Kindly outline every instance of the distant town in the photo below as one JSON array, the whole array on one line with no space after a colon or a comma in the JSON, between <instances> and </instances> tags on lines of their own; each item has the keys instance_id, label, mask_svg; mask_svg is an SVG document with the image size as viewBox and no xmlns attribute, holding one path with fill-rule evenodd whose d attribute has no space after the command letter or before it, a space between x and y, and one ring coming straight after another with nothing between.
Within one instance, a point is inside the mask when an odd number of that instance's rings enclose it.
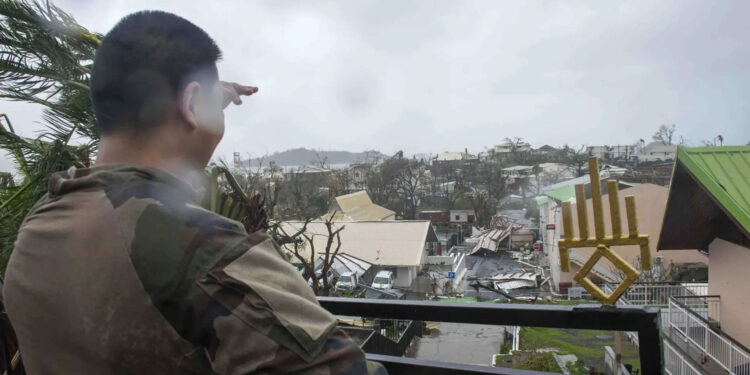
<instances>
[{"instance_id":1,"label":"distant town","mask_svg":"<svg viewBox=\"0 0 750 375\"><path fill-rule=\"evenodd\" d=\"M590 207L592 186L589 161L596 158L603 197L607 199L609 189L616 188L624 208L624 197L635 197L639 233L650 238L651 270L641 270L641 252L637 245L618 247L617 254L641 273L636 283L618 303L669 307L672 295L707 295L709 274L723 271L709 270L709 251L691 240L689 246L665 230L677 231L683 220L705 220L699 217L682 217L685 202L668 205L670 191L690 189L690 181L683 181L680 157L688 164L693 153L706 158L723 149L739 149L747 157L747 146L725 147L720 136L700 148L681 147L673 142L675 127L662 126L650 140L626 145L568 146L532 145L519 138L508 138L476 155L464 149L419 156L387 155L374 151L360 153L332 152L298 149L250 160L236 153L230 168L242 190L262 195L271 223L270 230L290 261L295 264L317 294L360 298L555 304L585 303L593 297L572 278L594 252L593 247L569 250L570 270L563 270L558 242L564 238L561 208L564 202L577 203L577 185L581 186ZM638 335L612 336L604 331L597 343L587 342L580 331L558 331L561 342L574 343L568 352L547 353L561 368L611 370L614 363L638 369ZM477 363L491 357L494 366L524 368L523 363L538 361L535 346L555 345L542 328L496 327L489 342L468 352L456 346L447 360L462 363ZM382 334L391 341L391 354L433 359L436 349L467 334L486 335L482 329L469 334L466 326L441 324L440 336L409 336L411 321L393 321L386 328L381 320ZM587 278L611 293L625 277L621 270L605 258L592 266ZM373 329L364 321L341 321L366 346L370 341L359 331ZM728 321L723 326L738 339L747 340L747 321ZM593 221L581 224L577 215L571 224L590 226L593 234ZM727 296L736 293L717 286L712 289ZM591 347L604 354L590 355ZM665 339L665 348L675 346Z\"/></svg>"}]
</instances>

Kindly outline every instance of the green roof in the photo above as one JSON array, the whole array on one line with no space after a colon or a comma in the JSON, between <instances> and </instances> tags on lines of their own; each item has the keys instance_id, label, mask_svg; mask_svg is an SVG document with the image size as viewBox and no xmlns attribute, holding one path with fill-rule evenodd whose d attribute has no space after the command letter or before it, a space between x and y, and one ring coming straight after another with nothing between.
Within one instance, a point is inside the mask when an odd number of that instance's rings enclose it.
<instances>
[{"instance_id":1,"label":"green roof","mask_svg":"<svg viewBox=\"0 0 750 375\"><path fill-rule=\"evenodd\" d=\"M687 148L679 147L677 153L677 163L684 165L705 189L714 197L727 213L733 217L746 231L750 233L750 146L721 146L717 147L707 147Z\"/></svg>"},{"instance_id":2,"label":"green roof","mask_svg":"<svg viewBox=\"0 0 750 375\"><path fill-rule=\"evenodd\" d=\"M561 186L545 193L544 194L554 199L562 202L567 201L575 197L575 185L572 184L570 185Z\"/></svg>"}]
</instances>

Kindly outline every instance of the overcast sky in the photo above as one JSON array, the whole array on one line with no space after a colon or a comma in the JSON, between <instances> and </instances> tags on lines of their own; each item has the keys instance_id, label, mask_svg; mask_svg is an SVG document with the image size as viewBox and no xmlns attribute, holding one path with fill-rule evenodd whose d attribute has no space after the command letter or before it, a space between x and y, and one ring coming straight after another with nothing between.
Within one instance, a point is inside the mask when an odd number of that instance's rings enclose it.
<instances>
[{"instance_id":1,"label":"overcast sky","mask_svg":"<svg viewBox=\"0 0 750 375\"><path fill-rule=\"evenodd\" d=\"M477 152L510 136L522 137L536 146L570 144L626 144L644 137L647 141L660 124L677 124L677 133L697 144L720 133L728 144L745 144L750 141L750 54L749 1L501 1L246 1L124 0L116 1L66 0L55 2L91 31L106 32L124 15L141 9L160 9L176 13L194 22L214 37L225 55L218 68L223 79L260 86L259 94L226 111L227 132L216 156L230 156L235 151L256 156L294 147L359 151L374 148L390 154L402 148L407 154L464 150ZM0 112L7 112L17 128L30 135L39 127L39 111L33 106L2 102Z\"/></svg>"}]
</instances>

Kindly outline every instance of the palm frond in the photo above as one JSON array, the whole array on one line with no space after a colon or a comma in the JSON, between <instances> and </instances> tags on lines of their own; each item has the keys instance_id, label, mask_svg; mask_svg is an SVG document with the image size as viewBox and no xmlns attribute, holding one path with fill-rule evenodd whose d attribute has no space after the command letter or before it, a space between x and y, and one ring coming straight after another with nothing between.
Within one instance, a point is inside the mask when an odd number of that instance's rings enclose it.
<instances>
[{"instance_id":1,"label":"palm frond","mask_svg":"<svg viewBox=\"0 0 750 375\"><path fill-rule=\"evenodd\" d=\"M213 166L209 172L209 179L208 190L204 200L203 206L207 209L226 217L242 223L248 233L255 232L259 230L267 230L269 223L269 216L265 207L265 198L258 192L244 192L232 173L224 166Z\"/></svg>"},{"instance_id":2,"label":"palm frond","mask_svg":"<svg viewBox=\"0 0 750 375\"><path fill-rule=\"evenodd\" d=\"M42 3L19 0L0 0L0 99L28 102L45 106L42 119L47 129L36 138L23 137L15 132L8 118L4 116L5 124L0 123L0 148L12 156L17 170L23 178L21 185L2 188L0 195L0 273L4 270L21 222L33 205L47 191L47 179L53 173L73 166L84 167L89 165L91 155L95 153L99 138L91 105L89 82L90 69L101 35L90 32L77 24L73 17L48 2ZM74 139L89 139L81 146L73 146L69 143Z\"/></svg>"}]
</instances>

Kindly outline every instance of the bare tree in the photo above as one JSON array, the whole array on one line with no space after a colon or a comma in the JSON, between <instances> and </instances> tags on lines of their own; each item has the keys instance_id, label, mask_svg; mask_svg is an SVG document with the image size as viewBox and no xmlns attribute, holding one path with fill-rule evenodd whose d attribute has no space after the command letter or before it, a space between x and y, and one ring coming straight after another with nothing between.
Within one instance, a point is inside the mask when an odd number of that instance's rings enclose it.
<instances>
[{"instance_id":1,"label":"bare tree","mask_svg":"<svg viewBox=\"0 0 750 375\"><path fill-rule=\"evenodd\" d=\"M426 167L422 162L418 161L401 159L406 161L394 180L396 186L396 190L399 194L404 202L404 217L412 220L416 218L416 213L419 202L419 189L426 184Z\"/></svg>"},{"instance_id":2,"label":"bare tree","mask_svg":"<svg viewBox=\"0 0 750 375\"><path fill-rule=\"evenodd\" d=\"M327 233L325 234L309 233L308 226L311 221L310 219L305 220L301 228L292 234L287 233L280 224L273 225L271 230L280 246L285 245L286 248L291 250L293 256L302 265L305 275L309 278L314 294L326 296L330 294L332 286L328 277L328 274L340 249L341 245L340 233L346 228L343 225L336 227L334 220L337 211L333 211L326 219L324 223ZM326 236L326 241L325 248L322 255L317 254L315 246L315 237L322 235ZM309 248L309 255L302 252L305 248ZM316 259L321 259L320 263ZM319 268L315 265L320 264Z\"/></svg>"},{"instance_id":3,"label":"bare tree","mask_svg":"<svg viewBox=\"0 0 750 375\"><path fill-rule=\"evenodd\" d=\"M416 211L420 201L422 189L428 185L427 165L422 161L403 158L403 153L399 152L393 157L383 162L377 169L372 171L367 179L368 192L375 203L382 205L397 212L402 217L413 220L416 216Z\"/></svg>"},{"instance_id":4,"label":"bare tree","mask_svg":"<svg viewBox=\"0 0 750 375\"><path fill-rule=\"evenodd\" d=\"M673 281L675 278L676 268L670 260L670 264L656 263L656 257L651 259L652 269L647 271L641 270L641 266L640 259L635 259L632 263L633 267L639 270L640 275L637 281L640 282L656 282ZM610 265L610 271L617 276L620 280L624 280L627 276L627 274L618 268Z\"/></svg>"},{"instance_id":5,"label":"bare tree","mask_svg":"<svg viewBox=\"0 0 750 375\"><path fill-rule=\"evenodd\" d=\"M665 145L673 145L673 138L676 130L676 126L677 125L673 124L669 126L664 124L659 127L652 137L653 140L657 142L661 142Z\"/></svg>"},{"instance_id":6,"label":"bare tree","mask_svg":"<svg viewBox=\"0 0 750 375\"><path fill-rule=\"evenodd\" d=\"M567 145L563 145L563 152L565 156L564 160L565 164L571 167L576 173L578 177L582 176L586 173L588 160L590 156L587 151L588 147L586 145L582 145L575 147L571 147Z\"/></svg>"},{"instance_id":7,"label":"bare tree","mask_svg":"<svg viewBox=\"0 0 750 375\"><path fill-rule=\"evenodd\" d=\"M316 159L312 161L313 165L320 168L325 169L328 167L328 162L327 164L328 156L323 155L320 151L315 151L315 157Z\"/></svg>"}]
</instances>

